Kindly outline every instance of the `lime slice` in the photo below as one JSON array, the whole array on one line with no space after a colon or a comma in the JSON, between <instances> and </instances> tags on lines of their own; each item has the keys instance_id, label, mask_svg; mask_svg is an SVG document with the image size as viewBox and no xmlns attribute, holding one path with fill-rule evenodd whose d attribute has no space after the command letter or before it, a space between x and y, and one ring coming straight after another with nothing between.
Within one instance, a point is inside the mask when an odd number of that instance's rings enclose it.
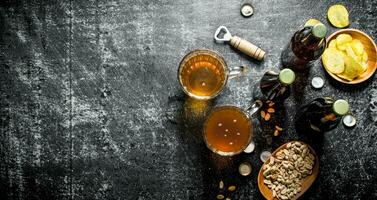
<instances>
[{"instance_id":1,"label":"lime slice","mask_svg":"<svg viewBox=\"0 0 377 200\"><path fill-rule=\"evenodd\" d=\"M328 10L328 11L327 15L328 19L332 25L338 28L343 28L349 25L349 14L346 8L342 5L332 5Z\"/></svg>"},{"instance_id":2,"label":"lime slice","mask_svg":"<svg viewBox=\"0 0 377 200\"><path fill-rule=\"evenodd\" d=\"M322 56L322 60L325 68L330 72L335 74L339 74L344 72L345 68L345 65L344 60L342 55L339 51L334 48L327 48L324 52Z\"/></svg>"}]
</instances>

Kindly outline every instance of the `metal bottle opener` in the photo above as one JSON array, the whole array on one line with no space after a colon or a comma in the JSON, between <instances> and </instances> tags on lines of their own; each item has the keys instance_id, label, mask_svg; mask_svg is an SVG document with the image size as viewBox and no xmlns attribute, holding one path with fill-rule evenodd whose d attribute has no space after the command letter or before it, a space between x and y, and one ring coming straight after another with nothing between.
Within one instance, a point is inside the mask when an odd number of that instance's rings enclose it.
<instances>
[{"instance_id":1,"label":"metal bottle opener","mask_svg":"<svg viewBox=\"0 0 377 200\"><path fill-rule=\"evenodd\" d=\"M255 45L237 36L232 36L228 29L224 26L220 26L216 31L214 37L215 41L219 43L229 42L229 44L247 55L256 59L260 61L263 60L265 53L265 51L264 51ZM220 33L224 33L223 37L219 38Z\"/></svg>"}]
</instances>

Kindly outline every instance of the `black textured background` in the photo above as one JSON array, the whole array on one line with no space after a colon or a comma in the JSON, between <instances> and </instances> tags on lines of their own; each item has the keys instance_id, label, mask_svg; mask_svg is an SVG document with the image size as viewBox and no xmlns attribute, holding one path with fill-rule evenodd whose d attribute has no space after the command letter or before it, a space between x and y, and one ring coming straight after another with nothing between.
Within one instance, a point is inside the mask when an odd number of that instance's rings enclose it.
<instances>
[{"instance_id":1,"label":"black textured background","mask_svg":"<svg viewBox=\"0 0 377 200\"><path fill-rule=\"evenodd\" d=\"M214 155L207 150L200 136L202 121L208 110L214 105L231 104L246 108L250 102L252 89L266 69L280 67L280 53L292 34L310 18L321 19L329 28L329 34L337 30L329 25L326 19L327 8L338 1L263 0L254 2L255 14L250 18L244 18L239 14L241 1L237 0L30 0L19 1L1 0L0 5L0 96L1 100L0 171L0 199L130 199L134 200L153 199L214 199L219 192L216 185L223 179L226 185L235 184L238 189L228 196L234 199L263 199L257 188L257 173L262 164L258 154L263 150L273 150L288 140L301 139L308 142L315 148L320 159L320 175L302 199L377 199L377 173L377 84L374 76L367 82L358 86L346 86L333 82L325 73L319 61L315 63L309 74L300 74L293 93L279 113L277 121L285 128L278 138L271 138L270 124L260 124L255 119L254 128L255 153L223 158ZM230 81L225 90L213 102L199 102L186 98L178 84L176 73L180 60L186 53L197 48L208 48L219 52L226 60L229 66L249 65L252 69L248 76ZM347 130L342 124L334 131L313 137L296 133L293 126L295 113L299 106L318 96L331 96L348 99L358 120L357 127ZM233 34L243 37L262 47L267 53L265 60L259 64L226 45L213 43L213 33L219 25L226 25ZM350 12L350 27L364 31L372 37L377 39L377 1L372 0L342 2ZM250 177L240 177L236 171L238 163L248 160L254 168ZM308 83L314 74L325 78L325 87L317 92Z\"/></svg>"}]
</instances>

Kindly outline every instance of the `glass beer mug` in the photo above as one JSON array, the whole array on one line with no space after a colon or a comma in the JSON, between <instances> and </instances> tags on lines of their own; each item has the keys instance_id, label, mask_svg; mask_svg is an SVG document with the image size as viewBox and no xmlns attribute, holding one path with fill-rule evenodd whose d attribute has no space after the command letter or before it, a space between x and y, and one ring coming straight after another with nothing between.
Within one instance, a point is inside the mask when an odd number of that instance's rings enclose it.
<instances>
[{"instance_id":1,"label":"glass beer mug","mask_svg":"<svg viewBox=\"0 0 377 200\"><path fill-rule=\"evenodd\" d=\"M253 133L252 116L259 111L262 106L262 102L259 100L257 100L246 110L240 108L235 106L221 106L214 108L212 112L208 115L203 127L203 134L204 140L208 148L213 152L222 156L232 156L240 153L245 150L252 140Z\"/></svg>"},{"instance_id":2,"label":"glass beer mug","mask_svg":"<svg viewBox=\"0 0 377 200\"><path fill-rule=\"evenodd\" d=\"M198 49L189 53L184 57L180 63L178 71L178 78L181 86L184 92L189 96L196 99L203 100L208 100L213 98L217 96L223 89L227 82L227 80L238 76L244 74L245 70L246 71L244 66L229 69L225 61L222 56L213 51L205 49Z\"/></svg>"}]
</instances>

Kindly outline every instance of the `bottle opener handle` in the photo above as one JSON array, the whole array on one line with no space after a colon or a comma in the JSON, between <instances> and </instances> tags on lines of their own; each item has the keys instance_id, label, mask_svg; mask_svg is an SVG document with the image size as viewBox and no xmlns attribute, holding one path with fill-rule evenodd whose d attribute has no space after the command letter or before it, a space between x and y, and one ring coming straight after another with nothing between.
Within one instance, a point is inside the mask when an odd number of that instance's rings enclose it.
<instances>
[{"instance_id":1,"label":"bottle opener handle","mask_svg":"<svg viewBox=\"0 0 377 200\"><path fill-rule=\"evenodd\" d=\"M249 42L248 41L237 36L232 36L228 29L224 26L220 26L216 31L214 37L215 41L220 43L223 42L228 42L234 47L247 55L256 59L260 61L263 60L265 53L265 51L264 51L255 45ZM221 38L219 38L220 33L224 33L224 36Z\"/></svg>"},{"instance_id":2,"label":"bottle opener handle","mask_svg":"<svg viewBox=\"0 0 377 200\"><path fill-rule=\"evenodd\" d=\"M234 47L247 55L256 59L260 61L263 60L263 59L265 55L265 51L248 41L237 36L232 36L229 42L233 47Z\"/></svg>"}]
</instances>

